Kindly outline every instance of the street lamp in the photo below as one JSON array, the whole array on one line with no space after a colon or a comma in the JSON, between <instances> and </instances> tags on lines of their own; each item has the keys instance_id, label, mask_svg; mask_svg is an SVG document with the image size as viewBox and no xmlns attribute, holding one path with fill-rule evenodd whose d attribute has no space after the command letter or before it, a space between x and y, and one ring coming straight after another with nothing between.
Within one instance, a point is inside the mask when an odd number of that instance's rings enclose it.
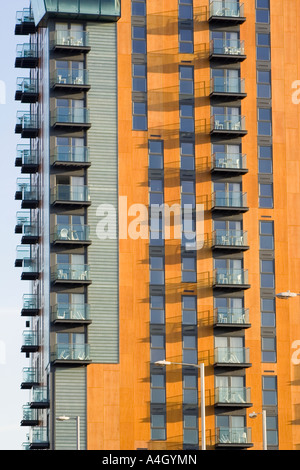
<instances>
[{"instance_id":1,"label":"street lamp","mask_svg":"<svg viewBox=\"0 0 300 470\"><path fill-rule=\"evenodd\" d=\"M249 417L253 419L254 419L260 414L262 415L263 435L263 450L267 450L267 431L266 414L266 410L262 410L262 413L259 413L253 412L249 414Z\"/></svg>"},{"instance_id":2,"label":"street lamp","mask_svg":"<svg viewBox=\"0 0 300 470\"><path fill-rule=\"evenodd\" d=\"M197 368L199 369L201 384L200 382L201 396L201 421L202 441L202 450L206 450L206 442L205 413L205 376L204 363L196 364L182 363L172 362L164 360L159 360L161 361L157 361L153 364L160 365L174 365L187 366Z\"/></svg>"},{"instance_id":3,"label":"street lamp","mask_svg":"<svg viewBox=\"0 0 300 470\"><path fill-rule=\"evenodd\" d=\"M285 291L287 292L284 292L276 294L276 298L277 297L281 299L287 299L293 297L299 296L300 295L299 293L295 293L290 291Z\"/></svg>"},{"instance_id":4,"label":"street lamp","mask_svg":"<svg viewBox=\"0 0 300 470\"><path fill-rule=\"evenodd\" d=\"M76 422L77 443L77 450L80 450L80 416L73 417L65 416L60 416L55 419L58 421L66 421L75 420Z\"/></svg>"}]
</instances>

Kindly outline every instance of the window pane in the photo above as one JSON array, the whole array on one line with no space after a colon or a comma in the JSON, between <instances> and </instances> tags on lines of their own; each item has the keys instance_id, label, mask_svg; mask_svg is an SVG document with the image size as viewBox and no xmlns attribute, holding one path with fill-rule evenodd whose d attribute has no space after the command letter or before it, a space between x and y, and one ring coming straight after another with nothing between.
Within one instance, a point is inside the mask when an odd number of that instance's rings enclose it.
<instances>
[{"instance_id":1,"label":"window pane","mask_svg":"<svg viewBox=\"0 0 300 470\"><path fill-rule=\"evenodd\" d=\"M267 10L256 10L256 21L257 23L261 23L268 24L269 23L270 15L269 11Z\"/></svg>"}]
</instances>

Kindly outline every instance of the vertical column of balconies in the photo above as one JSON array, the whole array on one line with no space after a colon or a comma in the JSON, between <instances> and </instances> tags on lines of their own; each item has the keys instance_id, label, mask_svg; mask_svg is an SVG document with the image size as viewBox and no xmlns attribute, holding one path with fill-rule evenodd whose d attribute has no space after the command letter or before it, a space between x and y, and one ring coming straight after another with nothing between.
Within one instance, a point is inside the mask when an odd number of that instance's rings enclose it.
<instances>
[{"instance_id":1,"label":"vertical column of balconies","mask_svg":"<svg viewBox=\"0 0 300 470\"><path fill-rule=\"evenodd\" d=\"M21 235L21 244L17 246L15 266L21 268L21 279L32 282L30 292L24 294L21 314L26 320L26 328L23 332L21 351L30 359L30 365L23 369L23 380L20 388L30 391L30 398L28 403L23 406L23 418L20 425L30 427L29 438L25 448L34 449L44 449L49 448L49 442L47 429L44 425L45 421L43 410L49 409L49 400L48 389L42 384L40 372L37 365L41 347L38 317L40 313L39 283L40 277L39 248L40 237L39 216L39 209L40 201L38 180L39 164L39 135L40 129L38 115L38 102L39 98L38 77L39 56L37 42L36 28L31 8L24 8L22 12L17 12L15 35L23 35L28 38L26 42L17 46L15 68L22 69L23 73L17 80L15 99L21 103L27 105L27 110L18 111L15 133L27 142L18 144L16 154L15 166L20 167L23 177L18 178L15 199L21 201L21 211L18 211L15 229L15 233Z\"/></svg>"},{"instance_id":2,"label":"vertical column of balconies","mask_svg":"<svg viewBox=\"0 0 300 470\"><path fill-rule=\"evenodd\" d=\"M243 6L239 1L216 1L212 0L209 6L211 80L210 85L211 115L211 172L213 189L212 196L212 210L213 231L211 239L214 266L213 279L215 351L214 355L215 381L216 447L241 448L251 447L251 430L246 427L246 408L251 406L250 390L246 386L246 368L251 367L249 349L245 347L244 330L250 327L249 312L244 303L244 290L249 288L248 273L244 267L243 252L248 249L247 233L243 226L243 213L248 211L247 196L243 191L243 175L247 173L246 155L242 152L242 138L247 134L245 117L241 111L242 101L246 96L245 80L240 73L240 63L246 59L245 44L240 39L240 26L245 20Z\"/></svg>"}]
</instances>

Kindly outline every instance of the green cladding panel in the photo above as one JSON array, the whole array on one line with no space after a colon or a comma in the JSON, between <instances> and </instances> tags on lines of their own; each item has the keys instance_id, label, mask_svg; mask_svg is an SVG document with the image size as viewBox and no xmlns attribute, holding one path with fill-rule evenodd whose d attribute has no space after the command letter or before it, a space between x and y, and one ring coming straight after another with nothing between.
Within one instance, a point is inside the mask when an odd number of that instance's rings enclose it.
<instances>
[{"instance_id":1,"label":"green cladding panel","mask_svg":"<svg viewBox=\"0 0 300 470\"><path fill-rule=\"evenodd\" d=\"M76 18L81 20L106 21L116 21L120 18L121 10L121 0L31 0L31 4L36 26L40 23L42 19L46 19L50 17L57 17L66 18L66 14L70 18Z\"/></svg>"},{"instance_id":2,"label":"green cladding panel","mask_svg":"<svg viewBox=\"0 0 300 470\"><path fill-rule=\"evenodd\" d=\"M119 247L117 233L106 239L101 239L101 229L100 225L103 218L105 204L111 208L112 226L117 230L118 196L118 142L117 79L117 36L115 23L87 23L87 30L89 34L91 50L87 55L87 66L89 74L91 88L87 96L92 126L88 133L88 145L90 149L90 155L91 167L88 172L88 182L92 204L88 211L88 222L91 228L91 235L92 243L88 251L91 278L92 282L88 290L88 301L90 308L92 322L88 330L88 341L90 345L90 354L93 363L117 363L119 359L119 284L118 253Z\"/></svg>"}]
</instances>

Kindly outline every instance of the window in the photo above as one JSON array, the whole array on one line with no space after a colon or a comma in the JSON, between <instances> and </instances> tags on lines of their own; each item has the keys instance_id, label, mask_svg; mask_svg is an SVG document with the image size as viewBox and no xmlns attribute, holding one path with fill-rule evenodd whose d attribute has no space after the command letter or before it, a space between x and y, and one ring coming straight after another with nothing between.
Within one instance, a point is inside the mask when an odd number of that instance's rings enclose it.
<instances>
[{"instance_id":1,"label":"window","mask_svg":"<svg viewBox=\"0 0 300 470\"><path fill-rule=\"evenodd\" d=\"M194 181L188 180L184 180L182 181L181 182L181 204L183 209L185 206L189 206L186 208L190 208L194 209L195 207L195 185Z\"/></svg>"},{"instance_id":2,"label":"window","mask_svg":"<svg viewBox=\"0 0 300 470\"><path fill-rule=\"evenodd\" d=\"M183 377L183 402L184 404L188 404L197 405L198 401L198 391L197 376L195 375L190 375L184 374Z\"/></svg>"},{"instance_id":3,"label":"window","mask_svg":"<svg viewBox=\"0 0 300 470\"><path fill-rule=\"evenodd\" d=\"M145 102L133 102L133 130L147 130L147 106Z\"/></svg>"},{"instance_id":4,"label":"window","mask_svg":"<svg viewBox=\"0 0 300 470\"><path fill-rule=\"evenodd\" d=\"M271 59L270 42L270 34L262 33L258 33L257 36L256 50L257 60L268 61Z\"/></svg>"},{"instance_id":5,"label":"window","mask_svg":"<svg viewBox=\"0 0 300 470\"><path fill-rule=\"evenodd\" d=\"M166 438L166 417L164 413L151 413L151 439L154 440L165 440Z\"/></svg>"},{"instance_id":6,"label":"window","mask_svg":"<svg viewBox=\"0 0 300 470\"><path fill-rule=\"evenodd\" d=\"M263 336L262 339L262 362L276 362L276 338L274 337L269 337Z\"/></svg>"},{"instance_id":7,"label":"window","mask_svg":"<svg viewBox=\"0 0 300 470\"><path fill-rule=\"evenodd\" d=\"M269 7L270 9L269 0L256 0L256 22L259 23L268 24L270 21L270 14Z\"/></svg>"},{"instance_id":8,"label":"window","mask_svg":"<svg viewBox=\"0 0 300 470\"><path fill-rule=\"evenodd\" d=\"M193 67L189 66L180 66L179 69L179 90L181 94L193 95L194 93L194 72Z\"/></svg>"},{"instance_id":9,"label":"window","mask_svg":"<svg viewBox=\"0 0 300 470\"><path fill-rule=\"evenodd\" d=\"M269 183L260 183L259 186L259 207L262 208L273 208L273 184Z\"/></svg>"},{"instance_id":10,"label":"window","mask_svg":"<svg viewBox=\"0 0 300 470\"><path fill-rule=\"evenodd\" d=\"M260 277L261 281L261 288L274 288L275 286L274 264L274 260L262 260L260 261L261 267L261 273Z\"/></svg>"},{"instance_id":11,"label":"window","mask_svg":"<svg viewBox=\"0 0 300 470\"><path fill-rule=\"evenodd\" d=\"M192 364L197 364L198 360L197 353L197 337L194 335L188 335L184 334L183 337L183 356L182 354L183 363Z\"/></svg>"},{"instance_id":12,"label":"window","mask_svg":"<svg viewBox=\"0 0 300 470\"><path fill-rule=\"evenodd\" d=\"M193 133L194 131L194 106L191 104L183 104L181 103L179 107L180 107L180 132L188 132Z\"/></svg>"},{"instance_id":13,"label":"window","mask_svg":"<svg viewBox=\"0 0 300 470\"><path fill-rule=\"evenodd\" d=\"M135 53L146 54L146 27L144 26L132 26L132 53Z\"/></svg>"},{"instance_id":14,"label":"window","mask_svg":"<svg viewBox=\"0 0 300 470\"><path fill-rule=\"evenodd\" d=\"M145 0L132 0L132 16L145 16L146 14L146 7Z\"/></svg>"},{"instance_id":15,"label":"window","mask_svg":"<svg viewBox=\"0 0 300 470\"><path fill-rule=\"evenodd\" d=\"M198 434L199 436L198 429L198 418L197 414L187 414L185 413L183 417L183 444L188 445L198 445Z\"/></svg>"},{"instance_id":16,"label":"window","mask_svg":"<svg viewBox=\"0 0 300 470\"><path fill-rule=\"evenodd\" d=\"M193 18L193 0L179 0L179 7L178 5L179 10L178 14L179 18L179 20L192 20Z\"/></svg>"},{"instance_id":17,"label":"window","mask_svg":"<svg viewBox=\"0 0 300 470\"><path fill-rule=\"evenodd\" d=\"M273 167L272 162L272 147L270 146L259 146L258 151L258 156L259 160L258 161L259 169L259 173L264 174L272 174L273 169L271 168Z\"/></svg>"},{"instance_id":18,"label":"window","mask_svg":"<svg viewBox=\"0 0 300 470\"><path fill-rule=\"evenodd\" d=\"M132 90L134 91L141 92L145 92L147 91L146 72L146 65L144 64L133 64L133 77Z\"/></svg>"},{"instance_id":19,"label":"window","mask_svg":"<svg viewBox=\"0 0 300 470\"><path fill-rule=\"evenodd\" d=\"M182 324L185 325L197 325L197 298L193 296L182 296Z\"/></svg>"},{"instance_id":20,"label":"window","mask_svg":"<svg viewBox=\"0 0 300 470\"><path fill-rule=\"evenodd\" d=\"M273 376L263 376L262 379L263 404L263 406L277 406L277 377Z\"/></svg>"},{"instance_id":21,"label":"window","mask_svg":"<svg viewBox=\"0 0 300 470\"><path fill-rule=\"evenodd\" d=\"M193 42L193 29L190 27L179 24L179 52L182 53L193 53L194 49Z\"/></svg>"},{"instance_id":22,"label":"window","mask_svg":"<svg viewBox=\"0 0 300 470\"><path fill-rule=\"evenodd\" d=\"M260 249L263 250L274 250L274 225L273 221L260 221L259 225L260 245Z\"/></svg>"},{"instance_id":23,"label":"window","mask_svg":"<svg viewBox=\"0 0 300 470\"><path fill-rule=\"evenodd\" d=\"M149 140L148 146L149 156L149 168L152 169L163 169L163 141Z\"/></svg>"},{"instance_id":24,"label":"window","mask_svg":"<svg viewBox=\"0 0 300 470\"><path fill-rule=\"evenodd\" d=\"M277 446L278 444L278 417L276 416L268 416L266 417L267 437L267 445L272 446Z\"/></svg>"},{"instance_id":25,"label":"window","mask_svg":"<svg viewBox=\"0 0 300 470\"><path fill-rule=\"evenodd\" d=\"M151 179L149 182L149 186L150 206L154 204L155 205L162 205L163 203L163 180L159 179Z\"/></svg>"},{"instance_id":26,"label":"window","mask_svg":"<svg viewBox=\"0 0 300 470\"><path fill-rule=\"evenodd\" d=\"M165 360L165 339L163 334L151 334L150 339L150 361L153 363L157 361Z\"/></svg>"},{"instance_id":27,"label":"window","mask_svg":"<svg viewBox=\"0 0 300 470\"><path fill-rule=\"evenodd\" d=\"M271 97L271 72L269 71L259 71L261 70L257 71L257 97L259 98L270 99Z\"/></svg>"},{"instance_id":28,"label":"window","mask_svg":"<svg viewBox=\"0 0 300 470\"><path fill-rule=\"evenodd\" d=\"M154 256L150 256L150 284L159 285L163 285L164 283L164 261L163 257Z\"/></svg>"},{"instance_id":29,"label":"window","mask_svg":"<svg viewBox=\"0 0 300 470\"><path fill-rule=\"evenodd\" d=\"M193 257L182 256L182 282L196 282L197 278L196 271L196 259L197 258Z\"/></svg>"},{"instance_id":30,"label":"window","mask_svg":"<svg viewBox=\"0 0 300 470\"><path fill-rule=\"evenodd\" d=\"M151 403L160 404L164 404L166 401L165 379L165 374L152 374L151 377Z\"/></svg>"},{"instance_id":31,"label":"window","mask_svg":"<svg viewBox=\"0 0 300 470\"><path fill-rule=\"evenodd\" d=\"M164 324L165 320L164 296L157 296L151 295L150 298L150 323L153 324Z\"/></svg>"},{"instance_id":32,"label":"window","mask_svg":"<svg viewBox=\"0 0 300 470\"><path fill-rule=\"evenodd\" d=\"M272 134L271 117L271 109L263 108L258 108L258 135L269 136L273 135Z\"/></svg>"},{"instance_id":33,"label":"window","mask_svg":"<svg viewBox=\"0 0 300 470\"><path fill-rule=\"evenodd\" d=\"M275 307L275 301L274 299L270 299L262 298L261 301L261 323L262 327L274 327L276 326Z\"/></svg>"},{"instance_id":34,"label":"window","mask_svg":"<svg viewBox=\"0 0 300 470\"><path fill-rule=\"evenodd\" d=\"M183 170L192 170L192 172L195 168L195 158L194 145L193 143L185 142L181 142L180 145L181 166L182 171Z\"/></svg>"}]
</instances>

